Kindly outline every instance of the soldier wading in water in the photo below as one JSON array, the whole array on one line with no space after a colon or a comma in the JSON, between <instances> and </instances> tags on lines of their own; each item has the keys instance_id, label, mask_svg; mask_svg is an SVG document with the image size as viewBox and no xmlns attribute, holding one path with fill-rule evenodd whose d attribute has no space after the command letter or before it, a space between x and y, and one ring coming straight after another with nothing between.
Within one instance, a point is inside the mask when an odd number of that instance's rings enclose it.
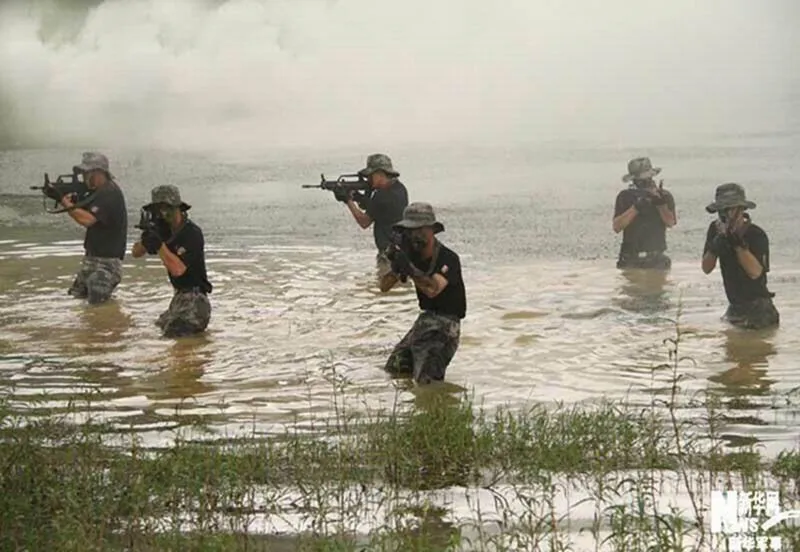
<instances>
[{"instance_id":1,"label":"soldier wading in water","mask_svg":"<svg viewBox=\"0 0 800 552\"><path fill-rule=\"evenodd\" d=\"M126 247L128 222L126 205L124 195L109 170L109 163L106 156L97 152L84 152L81 164L74 167L76 174L82 174L86 187L93 192L92 199L81 207L76 207L69 196L63 194L56 186L44 186L43 193L61 204L72 219L86 229L84 240L85 253L79 270L68 292L73 297L87 300L89 304L99 304L107 302L121 281L122 275L122 263Z\"/></svg>"},{"instance_id":2,"label":"soldier wading in water","mask_svg":"<svg viewBox=\"0 0 800 552\"><path fill-rule=\"evenodd\" d=\"M767 273L769 269L769 241L765 231L752 222L746 210L755 208L756 204L746 199L744 188L737 183L727 183L717 187L714 201L705 208L710 213L718 213L718 220L711 222L708 229L702 259L702 271L707 274L713 271L719 259L724 287L729 305L724 317L735 326L748 329L759 329L779 325L779 314L772 301L774 294L767 289Z\"/></svg>"},{"instance_id":3,"label":"soldier wading in water","mask_svg":"<svg viewBox=\"0 0 800 552\"><path fill-rule=\"evenodd\" d=\"M384 254L389 244L393 225L401 219L405 208L408 204L408 193L406 187L399 179L400 173L394 169L390 158L384 154L376 153L368 156L365 167L357 172L361 177L366 178L371 188L369 193L348 192L342 191L335 192L335 199L346 204L357 224L363 229L373 226L374 241L377 249L376 263L379 278L389 272L389 261Z\"/></svg>"},{"instance_id":4,"label":"soldier wading in water","mask_svg":"<svg viewBox=\"0 0 800 552\"><path fill-rule=\"evenodd\" d=\"M142 208L151 212L155 221L154 226L143 231L140 241L133 245L132 252L133 257L141 257L146 253L159 256L167 271L168 276L175 292L168 309L158 319L155 324L162 329L164 337L176 337L203 332L210 321L211 307L208 296L213 289L207 278L204 254L204 237L201 228L188 218L187 211L192 207L182 201L176 186L164 185L153 189L151 193L151 203Z\"/></svg>"},{"instance_id":5,"label":"soldier wading in water","mask_svg":"<svg viewBox=\"0 0 800 552\"><path fill-rule=\"evenodd\" d=\"M615 233L623 232L623 239L616 268L644 268L668 270L671 266L671 259L663 252L667 249L666 238L666 229L676 225L675 203L671 193L663 189L663 185L657 186L652 178L661 172L661 168L653 167L649 158L643 157L632 159L628 164L628 173L621 179L625 182L633 182L628 188L619 192L616 198L612 228Z\"/></svg>"},{"instance_id":6,"label":"soldier wading in water","mask_svg":"<svg viewBox=\"0 0 800 552\"><path fill-rule=\"evenodd\" d=\"M415 202L408 205L401 220L395 225L396 235L403 236L388 247L387 256L391 262L391 271L381 278L380 287L382 292L387 292L401 279L412 278L421 311L413 326L395 347L388 359L385 368L390 373L411 375L415 382L422 384L444 380L446 370L457 350L460 339L460 324L466 313L466 297L459 256L435 238L435 234L444 231L444 226L436 220L432 206L426 203Z\"/></svg>"}]
</instances>

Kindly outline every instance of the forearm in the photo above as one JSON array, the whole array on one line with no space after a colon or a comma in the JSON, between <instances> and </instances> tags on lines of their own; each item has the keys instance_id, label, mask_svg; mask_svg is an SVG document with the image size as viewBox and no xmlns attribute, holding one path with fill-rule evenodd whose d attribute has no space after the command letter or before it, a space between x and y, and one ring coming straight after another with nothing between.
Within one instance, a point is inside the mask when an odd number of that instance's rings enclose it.
<instances>
[{"instance_id":1,"label":"forearm","mask_svg":"<svg viewBox=\"0 0 800 552\"><path fill-rule=\"evenodd\" d=\"M618 233L623 230L634 220L638 213L635 207L636 206L632 206L618 216L613 219L612 226L614 232Z\"/></svg>"},{"instance_id":2,"label":"forearm","mask_svg":"<svg viewBox=\"0 0 800 552\"><path fill-rule=\"evenodd\" d=\"M97 221L93 214L81 208L75 208L67 211L70 217L79 224L85 227L91 226ZM68 209L74 205L69 198L65 196L61 201L61 204Z\"/></svg>"},{"instance_id":3,"label":"forearm","mask_svg":"<svg viewBox=\"0 0 800 552\"><path fill-rule=\"evenodd\" d=\"M761 264L749 249L741 247L735 247L736 256L739 263L750 278L755 279L759 278L763 272L763 268Z\"/></svg>"},{"instance_id":4,"label":"forearm","mask_svg":"<svg viewBox=\"0 0 800 552\"><path fill-rule=\"evenodd\" d=\"M430 298L434 298L441 291L439 282L433 277L421 275L412 275L411 277L417 287L425 295Z\"/></svg>"},{"instance_id":5,"label":"forearm","mask_svg":"<svg viewBox=\"0 0 800 552\"><path fill-rule=\"evenodd\" d=\"M360 209L358 207L354 201L351 198L346 204L352 214L354 218L361 228L365 229L369 227L373 222L371 217Z\"/></svg>"},{"instance_id":6,"label":"forearm","mask_svg":"<svg viewBox=\"0 0 800 552\"><path fill-rule=\"evenodd\" d=\"M670 210L666 204L657 206L658 211L661 218L665 225L669 228L675 226L676 222L676 217L674 212Z\"/></svg>"},{"instance_id":7,"label":"forearm","mask_svg":"<svg viewBox=\"0 0 800 552\"><path fill-rule=\"evenodd\" d=\"M713 252L707 251L703 256L701 265L704 273L708 274L713 271L716 265L717 261L717 257Z\"/></svg>"},{"instance_id":8,"label":"forearm","mask_svg":"<svg viewBox=\"0 0 800 552\"><path fill-rule=\"evenodd\" d=\"M186 271L186 267L182 260L170 250L163 242L159 249L158 253L164 265L170 274L174 277L181 277Z\"/></svg>"}]
</instances>

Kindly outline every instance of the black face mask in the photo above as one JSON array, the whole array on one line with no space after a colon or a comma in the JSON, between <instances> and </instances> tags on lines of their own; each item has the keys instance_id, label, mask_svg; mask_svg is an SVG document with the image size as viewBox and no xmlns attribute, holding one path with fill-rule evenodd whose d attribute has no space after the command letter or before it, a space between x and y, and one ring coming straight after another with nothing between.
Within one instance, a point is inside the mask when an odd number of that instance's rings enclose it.
<instances>
[{"instance_id":1,"label":"black face mask","mask_svg":"<svg viewBox=\"0 0 800 552\"><path fill-rule=\"evenodd\" d=\"M650 187L653 182L653 181L649 179L647 180L634 180L634 186L639 189L646 189Z\"/></svg>"}]
</instances>

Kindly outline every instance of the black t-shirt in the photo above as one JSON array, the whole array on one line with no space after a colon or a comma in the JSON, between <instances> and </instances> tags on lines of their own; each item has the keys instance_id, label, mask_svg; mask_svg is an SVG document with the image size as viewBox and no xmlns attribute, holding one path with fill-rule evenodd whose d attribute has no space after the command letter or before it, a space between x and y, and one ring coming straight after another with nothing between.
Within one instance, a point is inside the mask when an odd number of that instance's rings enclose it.
<instances>
[{"instance_id":1,"label":"black t-shirt","mask_svg":"<svg viewBox=\"0 0 800 552\"><path fill-rule=\"evenodd\" d=\"M212 287L207 278L204 251L204 236L199 226L187 219L184 224L175 235L168 240L166 246L182 260L187 269L180 277L175 277L168 273L170 281L176 290L189 290L197 288L206 293L211 293Z\"/></svg>"},{"instance_id":2,"label":"black t-shirt","mask_svg":"<svg viewBox=\"0 0 800 552\"><path fill-rule=\"evenodd\" d=\"M623 231L623 239L620 250L620 256L635 256L640 252L662 252L667 249L666 238L666 226L661 218L657 206L647 205ZM640 194L649 193L644 190L631 187L620 191L616 198L614 216L619 216L635 204ZM670 192L663 190L663 194L667 201L667 205L671 212L675 212L674 198Z\"/></svg>"},{"instance_id":3,"label":"black t-shirt","mask_svg":"<svg viewBox=\"0 0 800 552\"><path fill-rule=\"evenodd\" d=\"M735 250L731 247L724 247L718 258L723 279L723 283L727 298L731 304L739 304L746 303L758 298L768 298L774 296L767 288L767 273L769 269L769 246L767 234L757 225L749 223L744 233L743 238L751 252L761 264L763 268L762 274L756 279L750 278L738 261ZM709 225L704 251L704 255L708 250L711 243L717 233L716 220Z\"/></svg>"},{"instance_id":4,"label":"black t-shirt","mask_svg":"<svg viewBox=\"0 0 800 552\"><path fill-rule=\"evenodd\" d=\"M126 248L128 223L126 205L123 193L116 183L109 180L105 185L97 190L91 202L84 208L96 218L97 222L86 229L84 244L86 255L107 258L124 258Z\"/></svg>"},{"instance_id":5,"label":"black t-shirt","mask_svg":"<svg viewBox=\"0 0 800 552\"><path fill-rule=\"evenodd\" d=\"M441 274L449 283L440 294L433 298L429 298L416 287L416 293L418 298L420 309L457 317L463 319L466 313L466 302L465 287L462 277L460 258L456 253L439 242L439 251L436 260L435 268L431 274ZM428 273L432 259L423 260L412 258L414 265L422 271Z\"/></svg>"},{"instance_id":6,"label":"black t-shirt","mask_svg":"<svg viewBox=\"0 0 800 552\"><path fill-rule=\"evenodd\" d=\"M384 251L390 243L390 239L393 225L402 219L404 210L408 204L408 196L406 187L399 180L395 179L388 189L375 189L366 203L366 212L373 221L373 229L375 244L379 251Z\"/></svg>"}]
</instances>

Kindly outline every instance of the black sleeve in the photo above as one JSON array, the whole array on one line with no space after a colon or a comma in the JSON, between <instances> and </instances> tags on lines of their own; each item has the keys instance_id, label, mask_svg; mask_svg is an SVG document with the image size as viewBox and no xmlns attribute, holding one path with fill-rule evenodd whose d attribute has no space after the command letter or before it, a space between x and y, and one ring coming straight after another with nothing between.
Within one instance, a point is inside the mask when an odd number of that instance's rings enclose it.
<instances>
[{"instance_id":1,"label":"black sleeve","mask_svg":"<svg viewBox=\"0 0 800 552\"><path fill-rule=\"evenodd\" d=\"M634 196L627 190L622 190L616 197L614 213L614 218L620 215L630 208L634 203Z\"/></svg>"},{"instance_id":2,"label":"black sleeve","mask_svg":"<svg viewBox=\"0 0 800 552\"><path fill-rule=\"evenodd\" d=\"M769 245L768 238L765 232L759 228L753 228L748 237L747 235L747 243L750 251L760 262L763 268L764 272L769 272Z\"/></svg>"},{"instance_id":3,"label":"black sleeve","mask_svg":"<svg viewBox=\"0 0 800 552\"><path fill-rule=\"evenodd\" d=\"M456 253L448 250L443 252L443 253L437 260L438 267L437 268L436 273L440 274L445 277L449 284L459 281L462 277L460 259Z\"/></svg>"},{"instance_id":4,"label":"black sleeve","mask_svg":"<svg viewBox=\"0 0 800 552\"><path fill-rule=\"evenodd\" d=\"M181 232L173 243L171 248L175 254L179 257L187 268L187 272L197 265L203 254L204 244L204 237L202 231L199 227L194 226L186 229L187 231Z\"/></svg>"},{"instance_id":5,"label":"black sleeve","mask_svg":"<svg viewBox=\"0 0 800 552\"><path fill-rule=\"evenodd\" d=\"M122 202L120 193L112 189L103 189L98 192L88 209L101 225L107 226L111 225L118 216L121 209Z\"/></svg>"}]
</instances>

